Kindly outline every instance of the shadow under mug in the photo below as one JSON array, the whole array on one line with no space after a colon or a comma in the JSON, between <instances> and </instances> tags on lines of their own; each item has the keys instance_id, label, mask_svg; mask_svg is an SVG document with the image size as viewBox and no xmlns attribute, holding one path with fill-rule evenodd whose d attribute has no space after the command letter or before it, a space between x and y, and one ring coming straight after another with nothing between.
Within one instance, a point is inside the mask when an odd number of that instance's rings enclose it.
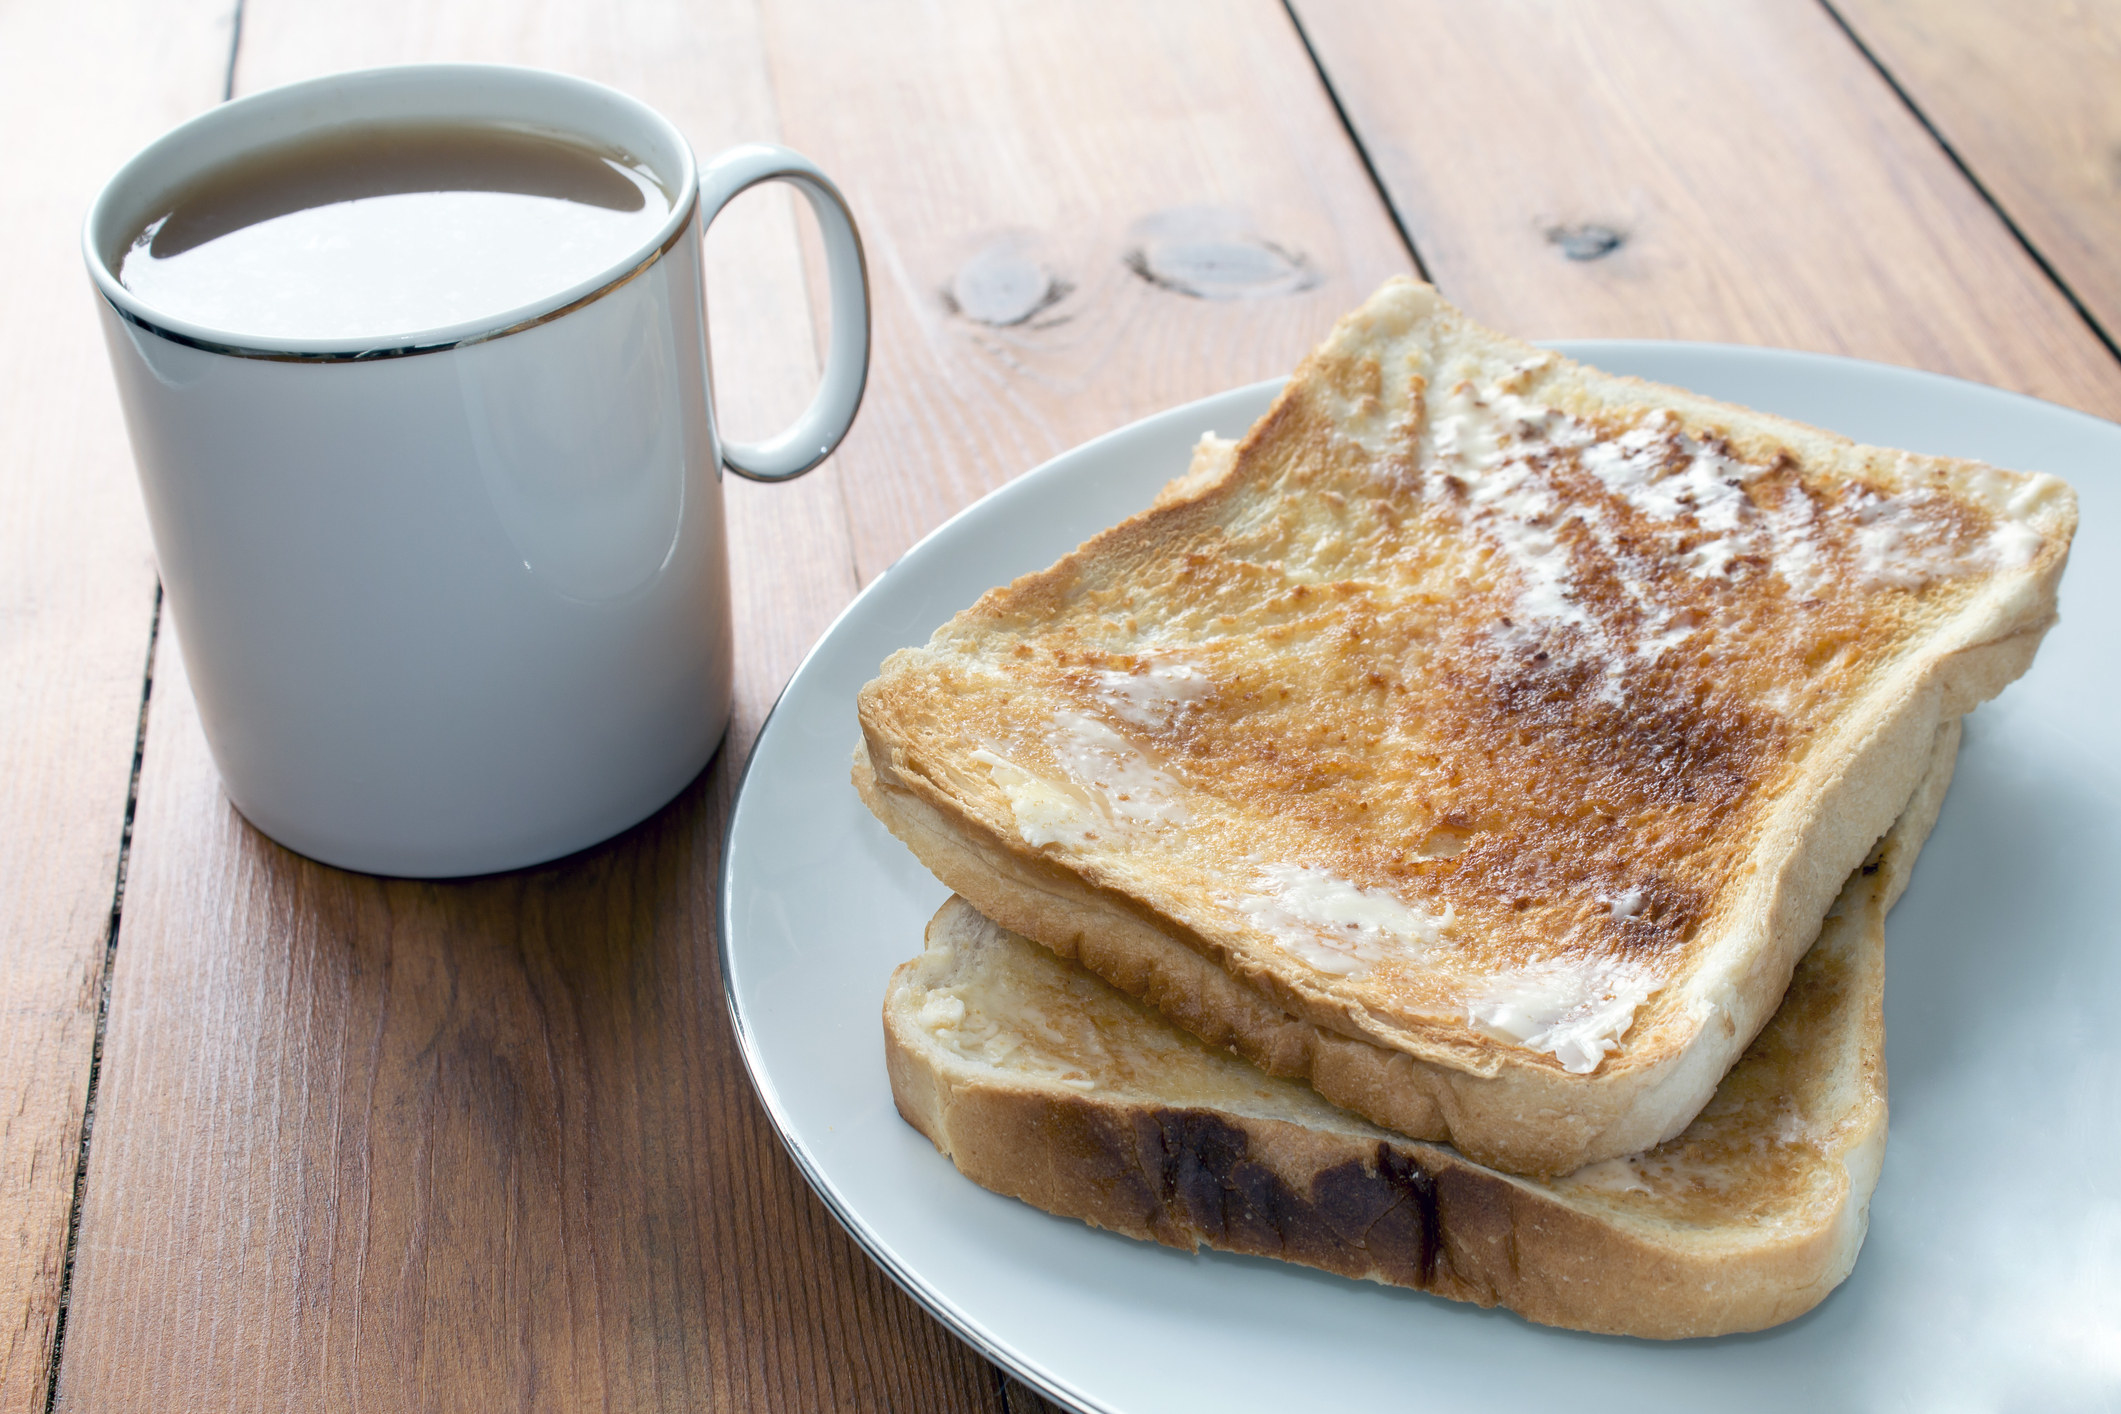
<instances>
[{"instance_id":1,"label":"shadow under mug","mask_svg":"<svg viewBox=\"0 0 2121 1414\"><path fill-rule=\"evenodd\" d=\"M799 476L830 454L853 420L867 378L868 290L859 238L839 191L808 159L773 145L739 146L699 168L682 134L651 108L603 86L548 72L487 65L419 65L327 76L227 103L172 131L127 162L93 203L83 237L142 485L165 592L212 753L232 803L261 831L300 853L347 869L424 878L524 867L589 846L653 814L700 772L725 731L732 698L731 622L720 469L767 481ZM193 177L249 151L349 125L397 122L498 124L576 138L640 160L674 197L670 219L636 250L585 282L488 320L361 341L246 337L173 318L137 298L115 278L121 244ZM726 201L768 179L791 182L815 208L830 266L831 348L815 401L789 431L761 445L723 444L716 431L703 301L700 236Z\"/></svg>"}]
</instances>

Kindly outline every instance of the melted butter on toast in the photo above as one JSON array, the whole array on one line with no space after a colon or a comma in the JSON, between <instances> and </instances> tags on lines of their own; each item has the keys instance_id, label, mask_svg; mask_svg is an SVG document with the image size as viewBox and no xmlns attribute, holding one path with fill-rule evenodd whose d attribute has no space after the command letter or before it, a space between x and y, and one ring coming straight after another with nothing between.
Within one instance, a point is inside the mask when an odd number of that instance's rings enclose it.
<instances>
[{"instance_id":1,"label":"melted butter on toast","mask_svg":"<svg viewBox=\"0 0 2121 1414\"><path fill-rule=\"evenodd\" d=\"M2031 522L2039 478L2009 478L1973 496L1932 462L1815 466L1805 445L1589 398L1565 361L1539 354L1503 368L1434 366L1397 344L1378 355L1342 339L1319 351L1236 453L1210 445L1152 513L1105 535L1053 570L994 593L939 633L905 690L949 700L948 724L911 746L982 762L1026 845L1080 860L1100 885L1141 897L1272 969L1280 956L1392 1024L1441 1025L1543 1053L1585 1074L1622 1045L1642 1008L1679 977L1747 871L1769 804L1926 627L1944 620L1991 576L2061 552ZM1077 805L1075 824L1059 824L1045 791Z\"/></svg>"}]
</instances>

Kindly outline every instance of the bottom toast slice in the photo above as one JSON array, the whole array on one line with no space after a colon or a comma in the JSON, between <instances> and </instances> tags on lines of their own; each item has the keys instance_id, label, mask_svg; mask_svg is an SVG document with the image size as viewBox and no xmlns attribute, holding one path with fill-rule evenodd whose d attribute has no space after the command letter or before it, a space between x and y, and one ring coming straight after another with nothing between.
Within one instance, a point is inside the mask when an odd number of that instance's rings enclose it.
<instances>
[{"instance_id":1,"label":"bottom toast slice","mask_svg":"<svg viewBox=\"0 0 2121 1414\"><path fill-rule=\"evenodd\" d=\"M1050 1211L1142 1239L1267 1256L1469 1302L1506 1306L1537 1322L1597 1332L1669 1339L1763 1329L1808 1311L1848 1274L1862 1241L1886 1135L1882 1008L1883 924L1939 811L1956 753L1958 725L1942 728L1928 772L1903 814L1842 890L1776 1013L1689 1128L1658 1148L1541 1181L1485 1167L1444 1146L1402 1138L1198 1040L1078 966L994 924L953 896L929 924L925 953L894 972L883 1009L890 1077L899 1111L976 1183Z\"/></svg>"}]
</instances>

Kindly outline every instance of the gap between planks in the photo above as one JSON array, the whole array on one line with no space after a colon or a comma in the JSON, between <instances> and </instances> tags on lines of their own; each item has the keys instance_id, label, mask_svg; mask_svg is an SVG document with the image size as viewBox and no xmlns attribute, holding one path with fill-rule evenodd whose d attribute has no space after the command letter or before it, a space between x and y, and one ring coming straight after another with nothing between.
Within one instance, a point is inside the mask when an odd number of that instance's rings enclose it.
<instances>
[{"instance_id":1,"label":"gap between planks","mask_svg":"<svg viewBox=\"0 0 2121 1414\"><path fill-rule=\"evenodd\" d=\"M99 982L89 1070L69 1206L65 1250L49 1352L43 1407L47 1414L56 1410L74 1268L87 1183L93 1125L110 1008L113 974L120 932L128 864L138 802L164 595L158 578L153 603L127 795Z\"/></svg>"},{"instance_id":2,"label":"gap between planks","mask_svg":"<svg viewBox=\"0 0 2121 1414\"><path fill-rule=\"evenodd\" d=\"M1888 86L1972 188L1989 207L2036 266L2066 300L2092 334L2117 361L2121 361L2121 343L2102 324L2052 261L2039 249L2020 224L1915 99L1913 95L1831 0L1819 0L1822 9Z\"/></svg>"},{"instance_id":3,"label":"gap between planks","mask_svg":"<svg viewBox=\"0 0 2121 1414\"><path fill-rule=\"evenodd\" d=\"M109 1015L115 963L121 929L126 880L137 808L165 593L158 576L156 581L124 815L113 887L112 903L101 966L89 1069L68 1216L65 1250L48 1359L43 1407L46 1414L57 1409L74 1271L89 1171L91 1145ZM237 60L240 53L245 0L235 0L232 10L230 42L221 97L224 103L233 97Z\"/></svg>"},{"instance_id":4,"label":"gap between planks","mask_svg":"<svg viewBox=\"0 0 2121 1414\"><path fill-rule=\"evenodd\" d=\"M2052 261L2038 247L2008 209L1939 128L1906 87L1831 0L1817 0L1827 17L1882 81L2046 279L2064 299L2089 332L2116 361L2121 363L2121 341L2106 329ZM1368 179L1377 192L1420 276L1449 295L1451 291L1433 278L1408 221L1377 166L1369 146L1350 113L1293 0L1282 0L1282 5Z\"/></svg>"},{"instance_id":5,"label":"gap between planks","mask_svg":"<svg viewBox=\"0 0 2121 1414\"><path fill-rule=\"evenodd\" d=\"M1292 0L1282 0L1282 8L1310 63L1346 137L1358 158L1364 172L1405 247L1419 277L1430 284L1435 283L1403 214L1395 203L1354 123L1346 109Z\"/></svg>"},{"instance_id":6,"label":"gap between planks","mask_svg":"<svg viewBox=\"0 0 2121 1414\"><path fill-rule=\"evenodd\" d=\"M1283 0L1302 15L1316 60L1439 285L1476 318L1524 333L1708 339L1798 348L1912 366L1992 384L2109 417L2121 401L2112 353L2056 273L2069 266L2030 251L2031 221L2014 224L1941 141L1942 129L1897 88L1825 6L1629 4L1593 19L1535 2L1457 10L1436 0L1343 0L1335 5ZM1506 123L1476 121L1473 109L1409 91L1403 81L1426 67L1499 106ZM1511 48L1512 25L1544 18L1537 40ZM1810 83L1818 103L1789 105L1792 88ZM1571 248L1572 233L1608 240L1592 251Z\"/></svg>"}]
</instances>

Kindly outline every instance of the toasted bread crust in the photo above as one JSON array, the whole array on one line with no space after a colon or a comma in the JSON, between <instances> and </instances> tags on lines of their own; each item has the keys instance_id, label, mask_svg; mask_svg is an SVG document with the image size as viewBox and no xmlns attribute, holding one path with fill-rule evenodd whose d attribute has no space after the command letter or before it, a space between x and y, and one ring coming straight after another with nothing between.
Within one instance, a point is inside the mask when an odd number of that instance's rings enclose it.
<instances>
[{"instance_id":1,"label":"toasted bread crust","mask_svg":"<svg viewBox=\"0 0 2121 1414\"><path fill-rule=\"evenodd\" d=\"M864 798L937 874L982 910L1277 1072L1306 1075L1337 1100L1413 1137L1447 1140L1503 1168L1547 1175L1657 1142L1681 1129L1774 1008L1827 903L1912 789L1935 731L2022 673L2048 624L2076 512L2061 482L1877 449L1684 393L1580 368L1474 326L1422 287L1397 283L1339 326L1231 457L1200 463L1149 511L1097 537L1050 569L990 593L922 648L897 653L861 695ZM1566 447L1537 465L1556 488L1600 508L1595 531L1548 511L1538 533L1574 547L1569 593L1537 640L1498 649L1531 572L1503 564L1462 484L1436 472L1432 408L1459 374L1526 392L1617 446L1646 428L1699 458L1747 459L1752 515L1763 524L1790 509L1836 527L1815 548L1844 578L1861 568L1869 508L1896 497L1921 508L1920 534L1969 555L2009 529L2023 563L1906 586L1800 593L1788 566L1711 582L1684 565L1712 544L1607 491ZM1476 1023L1465 994L1392 957L1352 976L1321 969L1252 922L1257 858L1333 872L1335 885L1453 919L1460 966L1475 980L1545 964L1638 969L1650 989L1589 1073ZM1071 769L1039 733L1181 648L1212 668L1201 707L1126 729L1126 749L1177 774L1171 818L1114 843L1091 831L1066 840L1029 821L994 772L1007 768L1041 789ZM1660 660L1641 601L1685 627L1703 615L1709 647ZM1612 577L1620 564L1649 565L1649 594ZM1470 836L1457 855L1430 855L1426 835Z\"/></svg>"},{"instance_id":2,"label":"toasted bread crust","mask_svg":"<svg viewBox=\"0 0 2121 1414\"><path fill-rule=\"evenodd\" d=\"M1799 1092L1826 1137L1798 1163L1757 1165L1750 1181L1690 1202L1681 1184L1659 1199L1619 1203L1580 1178L1546 1185L1494 1171L1441 1146L1409 1142L1322 1111L1156 1099L1154 1080L1093 1073L1089 1091L963 1061L917 1022L918 999L953 975L920 959L899 969L884 1012L888 1063L900 1113L978 1183L1045 1209L1140 1239L1267 1256L1482 1305L1502 1304L1538 1322L1606 1333L1669 1338L1761 1329L1809 1310L1848 1273L1860 1244L1885 1137L1882 1025L1883 924L1942 801L1958 733L1947 726L1922 789L1865 868L1849 880L1818 948L1804 964L1786 1007L1725 1085L1710 1115L1673 1145L1677 1163L1772 1148L1781 1091ZM976 944L990 926L953 899L930 926L931 950ZM1099 1031L1109 1046L1134 1035L1106 1009Z\"/></svg>"}]
</instances>

